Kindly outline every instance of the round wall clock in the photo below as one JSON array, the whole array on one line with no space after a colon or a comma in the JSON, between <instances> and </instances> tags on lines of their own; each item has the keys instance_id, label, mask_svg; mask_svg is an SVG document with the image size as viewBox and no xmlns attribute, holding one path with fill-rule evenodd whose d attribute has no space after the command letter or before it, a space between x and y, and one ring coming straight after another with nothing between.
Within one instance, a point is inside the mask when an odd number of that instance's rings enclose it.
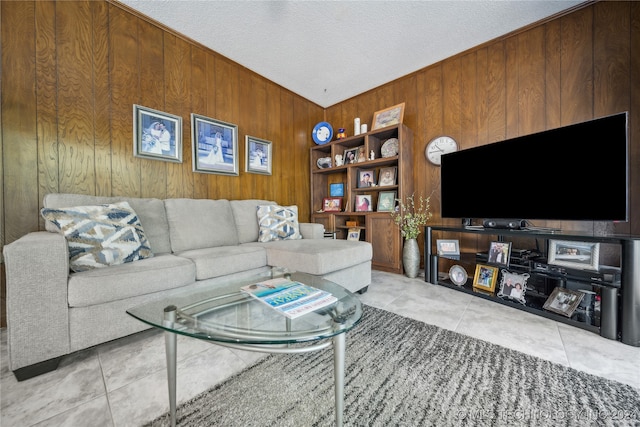
<instances>
[{"instance_id":1,"label":"round wall clock","mask_svg":"<svg viewBox=\"0 0 640 427\"><path fill-rule=\"evenodd\" d=\"M312 133L312 137L315 143L319 145L322 145L330 142L333 136L333 130L330 124L326 122L318 122L313 129Z\"/></svg>"},{"instance_id":2,"label":"round wall clock","mask_svg":"<svg viewBox=\"0 0 640 427\"><path fill-rule=\"evenodd\" d=\"M459 265L453 265L449 271L449 277L452 283L458 286L464 285L467 281L468 276L465 269Z\"/></svg>"},{"instance_id":3,"label":"round wall clock","mask_svg":"<svg viewBox=\"0 0 640 427\"><path fill-rule=\"evenodd\" d=\"M441 136L435 138L429 142L425 150L425 155L428 160L433 164L439 166L441 165L441 155L449 153L454 152L458 150L458 145L456 141L452 138L447 136Z\"/></svg>"}]
</instances>

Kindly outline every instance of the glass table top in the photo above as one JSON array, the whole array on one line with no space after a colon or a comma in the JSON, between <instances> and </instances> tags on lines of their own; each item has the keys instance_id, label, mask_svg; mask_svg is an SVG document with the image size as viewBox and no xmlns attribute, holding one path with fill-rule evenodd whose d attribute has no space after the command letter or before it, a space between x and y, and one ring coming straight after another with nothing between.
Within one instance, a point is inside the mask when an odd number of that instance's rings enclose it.
<instances>
[{"instance_id":1,"label":"glass table top","mask_svg":"<svg viewBox=\"0 0 640 427\"><path fill-rule=\"evenodd\" d=\"M275 269L264 274L223 284L205 285L182 291L176 291L159 300L129 309L127 313L145 323L164 330L196 338L224 343L263 345L303 343L325 339L347 331L357 324L362 316L362 305L355 295L336 283L314 276L302 273L285 273ZM331 305L293 319L288 318L274 309L241 291L242 286L281 276L329 292L338 299ZM175 321L167 320L166 312L175 311Z\"/></svg>"}]
</instances>

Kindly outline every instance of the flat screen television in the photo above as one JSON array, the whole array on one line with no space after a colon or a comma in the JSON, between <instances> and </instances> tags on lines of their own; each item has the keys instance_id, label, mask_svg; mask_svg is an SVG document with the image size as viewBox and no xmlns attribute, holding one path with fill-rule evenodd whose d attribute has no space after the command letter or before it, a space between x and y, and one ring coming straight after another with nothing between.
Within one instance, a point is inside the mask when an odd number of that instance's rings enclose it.
<instances>
[{"instance_id":1,"label":"flat screen television","mask_svg":"<svg viewBox=\"0 0 640 427\"><path fill-rule=\"evenodd\" d=\"M441 216L445 218L592 221L628 221L629 179L628 117L626 112L459 151L441 156Z\"/></svg>"}]
</instances>

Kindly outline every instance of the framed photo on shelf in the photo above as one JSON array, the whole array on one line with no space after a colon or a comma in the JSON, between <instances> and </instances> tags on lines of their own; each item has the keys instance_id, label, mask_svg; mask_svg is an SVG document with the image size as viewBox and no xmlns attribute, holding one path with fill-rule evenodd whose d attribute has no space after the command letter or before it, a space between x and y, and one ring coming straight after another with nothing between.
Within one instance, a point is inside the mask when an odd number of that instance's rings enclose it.
<instances>
[{"instance_id":1,"label":"framed photo on shelf","mask_svg":"<svg viewBox=\"0 0 640 427\"><path fill-rule=\"evenodd\" d=\"M357 147L355 148L347 149L344 151L343 160L343 164L350 164L357 163L358 148Z\"/></svg>"},{"instance_id":2,"label":"framed photo on shelf","mask_svg":"<svg viewBox=\"0 0 640 427\"><path fill-rule=\"evenodd\" d=\"M556 287L543 305L543 309L568 317L571 317L584 296L584 293L564 288Z\"/></svg>"},{"instance_id":3,"label":"framed photo on shelf","mask_svg":"<svg viewBox=\"0 0 640 427\"><path fill-rule=\"evenodd\" d=\"M344 197L344 183L333 183L329 184L329 195L332 197Z\"/></svg>"},{"instance_id":4,"label":"framed photo on shelf","mask_svg":"<svg viewBox=\"0 0 640 427\"><path fill-rule=\"evenodd\" d=\"M368 161L364 145L357 147L356 162L359 163Z\"/></svg>"},{"instance_id":5,"label":"framed photo on shelf","mask_svg":"<svg viewBox=\"0 0 640 427\"><path fill-rule=\"evenodd\" d=\"M133 105L134 143L134 156L142 158L180 163L182 163L182 117L166 113L139 105Z\"/></svg>"},{"instance_id":6,"label":"framed photo on shelf","mask_svg":"<svg viewBox=\"0 0 640 427\"><path fill-rule=\"evenodd\" d=\"M372 211L372 206L371 195L357 195L355 196L356 210L358 212L365 212Z\"/></svg>"},{"instance_id":7,"label":"framed photo on shelf","mask_svg":"<svg viewBox=\"0 0 640 427\"><path fill-rule=\"evenodd\" d=\"M371 169L358 169L358 183L357 188L364 188L368 187L375 186L375 171Z\"/></svg>"},{"instance_id":8,"label":"framed photo on shelf","mask_svg":"<svg viewBox=\"0 0 640 427\"><path fill-rule=\"evenodd\" d=\"M392 212L395 207L395 202L397 193L394 191L383 191L379 192L378 199L377 212Z\"/></svg>"},{"instance_id":9,"label":"framed photo on shelf","mask_svg":"<svg viewBox=\"0 0 640 427\"><path fill-rule=\"evenodd\" d=\"M486 265L477 264L473 283L473 288L491 292L494 292L498 274L498 268Z\"/></svg>"},{"instance_id":10,"label":"framed photo on shelf","mask_svg":"<svg viewBox=\"0 0 640 427\"><path fill-rule=\"evenodd\" d=\"M462 286L467 283L468 276L466 270L462 266L458 265L453 265L449 271L449 278L453 284L458 286Z\"/></svg>"},{"instance_id":11,"label":"framed photo on shelf","mask_svg":"<svg viewBox=\"0 0 640 427\"><path fill-rule=\"evenodd\" d=\"M378 186L392 186L396 185L397 167L386 167L380 168L379 175L379 179Z\"/></svg>"},{"instance_id":12,"label":"framed photo on shelf","mask_svg":"<svg viewBox=\"0 0 640 427\"><path fill-rule=\"evenodd\" d=\"M191 116L193 160L193 172L229 175L239 175L238 131L237 125L213 119L192 113Z\"/></svg>"},{"instance_id":13,"label":"framed photo on shelf","mask_svg":"<svg viewBox=\"0 0 640 427\"><path fill-rule=\"evenodd\" d=\"M331 197L329 198L324 198L323 201L323 211L326 212L340 212L342 207L342 198L336 197Z\"/></svg>"},{"instance_id":14,"label":"framed photo on shelf","mask_svg":"<svg viewBox=\"0 0 640 427\"><path fill-rule=\"evenodd\" d=\"M272 175L272 142L247 135L245 137L245 172L268 175Z\"/></svg>"},{"instance_id":15,"label":"framed photo on shelf","mask_svg":"<svg viewBox=\"0 0 640 427\"><path fill-rule=\"evenodd\" d=\"M499 242L495 241L490 243L488 258L489 263L499 264L503 266L508 267L510 258L511 248L512 242Z\"/></svg>"},{"instance_id":16,"label":"framed photo on shelf","mask_svg":"<svg viewBox=\"0 0 640 427\"><path fill-rule=\"evenodd\" d=\"M453 240L437 239L436 244L438 256L444 257L451 258L455 257L459 259L460 253L459 244L459 240Z\"/></svg>"},{"instance_id":17,"label":"framed photo on shelf","mask_svg":"<svg viewBox=\"0 0 640 427\"><path fill-rule=\"evenodd\" d=\"M405 103L401 103L385 109L375 112L373 117L372 130L380 129L389 126L403 123L403 117L404 113Z\"/></svg>"},{"instance_id":18,"label":"framed photo on shelf","mask_svg":"<svg viewBox=\"0 0 640 427\"><path fill-rule=\"evenodd\" d=\"M362 231L358 228L350 228L349 230L348 228L347 239L347 240L354 241L358 241L360 238L360 231Z\"/></svg>"},{"instance_id":19,"label":"framed photo on shelf","mask_svg":"<svg viewBox=\"0 0 640 427\"><path fill-rule=\"evenodd\" d=\"M518 274L510 272L507 270L503 269L499 292L497 294L498 297L506 297L517 301L522 304L526 304L525 294L526 288L526 283L530 275L526 273L522 274Z\"/></svg>"},{"instance_id":20,"label":"framed photo on shelf","mask_svg":"<svg viewBox=\"0 0 640 427\"><path fill-rule=\"evenodd\" d=\"M548 259L548 263L551 264L584 270L598 270L599 264L599 252L600 244L592 242L569 241L549 240Z\"/></svg>"}]
</instances>

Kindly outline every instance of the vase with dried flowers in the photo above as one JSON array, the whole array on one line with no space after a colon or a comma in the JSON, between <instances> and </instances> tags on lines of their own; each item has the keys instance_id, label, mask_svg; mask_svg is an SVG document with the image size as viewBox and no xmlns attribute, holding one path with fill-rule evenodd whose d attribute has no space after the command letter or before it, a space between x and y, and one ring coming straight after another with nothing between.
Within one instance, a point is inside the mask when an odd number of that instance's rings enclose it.
<instances>
[{"instance_id":1,"label":"vase with dried flowers","mask_svg":"<svg viewBox=\"0 0 640 427\"><path fill-rule=\"evenodd\" d=\"M391 212L392 219L400 227L401 233L405 240L403 248L403 265L405 273L408 277L413 278L417 277L420 260L420 254L417 242L417 238L421 231L421 228L425 226L432 215L430 211L430 196L426 198L420 195L417 203L414 194L407 197L405 202L401 199L396 199L398 203L397 211Z\"/></svg>"}]
</instances>

